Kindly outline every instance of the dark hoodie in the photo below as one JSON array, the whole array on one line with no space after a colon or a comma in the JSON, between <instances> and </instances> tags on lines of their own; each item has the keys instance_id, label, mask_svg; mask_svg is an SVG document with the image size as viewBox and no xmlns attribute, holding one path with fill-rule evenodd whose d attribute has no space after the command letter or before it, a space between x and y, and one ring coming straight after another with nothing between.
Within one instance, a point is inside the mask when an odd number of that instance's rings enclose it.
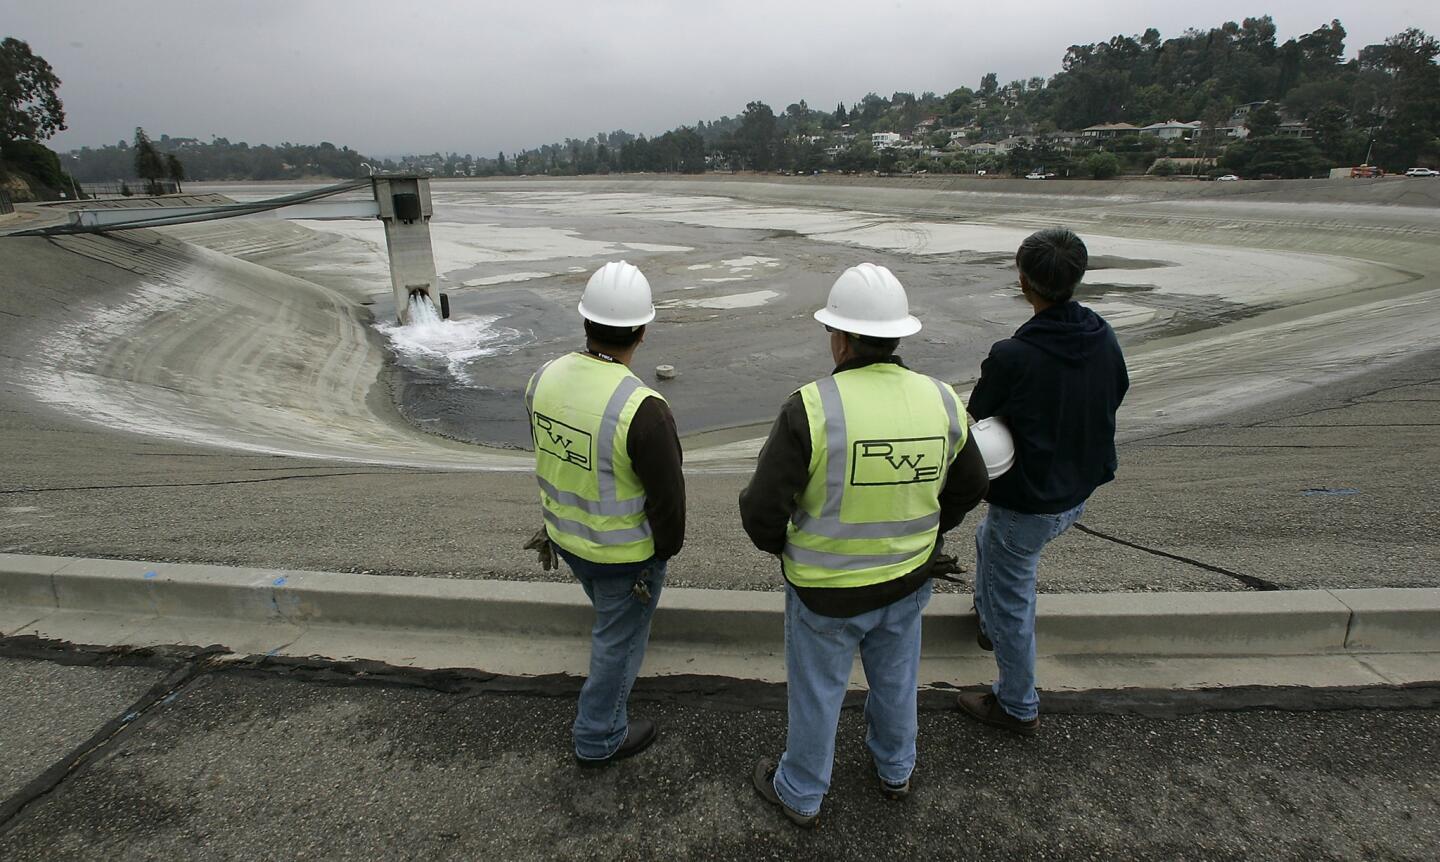
<instances>
[{"instance_id":1,"label":"dark hoodie","mask_svg":"<svg viewBox=\"0 0 1440 862\"><path fill-rule=\"evenodd\" d=\"M1012 336L993 345L967 407L976 420L996 416L1004 420L1015 439L1016 463L1008 472L991 482L986 501L1021 513L1052 514L1067 511L1087 499L1098 486L1113 479L1118 462L1114 443L1116 412L1129 386L1124 358L1113 331L1100 315L1072 300L1037 313Z\"/></svg>"}]
</instances>

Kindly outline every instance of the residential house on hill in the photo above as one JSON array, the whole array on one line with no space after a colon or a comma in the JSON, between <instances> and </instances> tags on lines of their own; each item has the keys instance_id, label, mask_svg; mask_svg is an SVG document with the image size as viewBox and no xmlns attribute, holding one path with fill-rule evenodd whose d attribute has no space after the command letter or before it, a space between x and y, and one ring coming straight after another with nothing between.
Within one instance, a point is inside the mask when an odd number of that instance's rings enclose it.
<instances>
[{"instance_id":1,"label":"residential house on hill","mask_svg":"<svg viewBox=\"0 0 1440 862\"><path fill-rule=\"evenodd\" d=\"M1184 122L1172 119L1168 121L1152 123L1139 129L1141 135L1155 136L1162 140L1188 140L1197 134L1202 124L1198 121Z\"/></svg>"},{"instance_id":2,"label":"residential house on hill","mask_svg":"<svg viewBox=\"0 0 1440 862\"><path fill-rule=\"evenodd\" d=\"M1303 138L1314 138L1314 132L1303 120L1290 120L1281 123L1277 130L1277 135Z\"/></svg>"},{"instance_id":3,"label":"residential house on hill","mask_svg":"<svg viewBox=\"0 0 1440 862\"><path fill-rule=\"evenodd\" d=\"M1002 142L980 142L963 147L965 152L975 155L991 155L1002 156L1008 154L1010 148Z\"/></svg>"},{"instance_id":4,"label":"residential house on hill","mask_svg":"<svg viewBox=\"0 0 1440 862\"><path fill-rule=\"evenodd\" d=\"M1106 140L1125 135L1135 134L1140 131L1139 127L1126 123L1115 123L1111 124L1098 124L1087 127L1080 132L1081 137L1088 140Z\"/></svg>"},{"instance_id":5,"label":"residential house on hill","mask_svg":"<svg viewBox=\"0 0 1440 862\"><path fill-rule=\"evenodd\" d=\"M871 143L874 148L878 150L887 149L898 146L902 139L900 133L890 132L876 132L871 134Z\"/></svg>"}]
</instances>

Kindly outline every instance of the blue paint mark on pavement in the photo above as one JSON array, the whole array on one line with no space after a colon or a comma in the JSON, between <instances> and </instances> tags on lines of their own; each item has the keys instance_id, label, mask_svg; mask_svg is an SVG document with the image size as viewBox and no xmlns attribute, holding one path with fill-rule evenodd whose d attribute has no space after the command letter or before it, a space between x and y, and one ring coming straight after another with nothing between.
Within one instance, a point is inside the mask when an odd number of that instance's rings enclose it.
<instances>
[{"instance_id":1,"label":"blue paint mark on pavement","mask_svg":"<svg viewBox=\"0 0 1440 862\"><path fill-rule=\"evenodd\" d=\"M158 572L152 571L148 571L143 575L144 579L153 579L158 577Z\"/></svg>"},{"instance_id":2,"label":"blue paint mark on pavement","mask_svg":"<svg viewBox=\"0 0 1440 862\"><path fill-rule=\"evenodd\" d=\"M274 579L273 585L277 587L284 586L287 581L287 577L281 576Z\"/></svg>"}]
</instances>

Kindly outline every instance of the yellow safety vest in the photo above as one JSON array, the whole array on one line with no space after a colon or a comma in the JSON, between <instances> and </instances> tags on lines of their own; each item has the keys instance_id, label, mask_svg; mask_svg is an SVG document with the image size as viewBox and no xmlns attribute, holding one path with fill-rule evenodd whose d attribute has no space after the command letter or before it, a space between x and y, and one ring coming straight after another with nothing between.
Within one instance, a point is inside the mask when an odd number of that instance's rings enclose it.
<instances>
[{"instance_id":1,"label":"yellow safety vest","mask_svg":"<svg viewBox=\"0 0 1440 862\"><path fill-rule=\"evenodd\" d=\"M880 583L904 576L924 564L936 541L940 510L939 495L953 460L965 443L967 431L962 402L948 384L890 363L877 363L826 377L800 389L809 425L811 445L809 480L790 523L782 562L787 579L801 587L855 587Z\"/></svg>"},{"instance_id":2,"label":"yellow safety vest","mask_svg":"<svg viewBox=\"0 0 1440 862\"><path fill-rule=\"evenodd\" d=\"M645 492L633 469L627 449L628 428L637 409L647 397L659 397L622 364L579 353L570 353L542 366L530 379L525 395L536 455L536 472L548 535L557 545L583 559L598 563L642 562L654 556L654 543L644 510Z\"/></svg>"}]
</instances>

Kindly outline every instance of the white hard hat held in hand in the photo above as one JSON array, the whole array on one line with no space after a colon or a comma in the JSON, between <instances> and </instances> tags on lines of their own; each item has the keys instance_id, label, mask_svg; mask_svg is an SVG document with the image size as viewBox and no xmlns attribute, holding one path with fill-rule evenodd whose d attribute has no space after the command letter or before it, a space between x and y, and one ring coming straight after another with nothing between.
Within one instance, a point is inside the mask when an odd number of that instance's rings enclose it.
<instances>
[{"instance_id":1,"label":"white hard hat held in hand","mask_svg":"<svg viewBox=\"0 0 1440 862\"><path fill-rule=\"evenodd\" d=\"M921 331L921 322L910 314L905 290L893 273L885 267L869 263L862 263L846 270L833 284L825 307L813 314L816 320L830 328L853 334L882 338L896 338L909 336Z\"/></svg>"},{"instance_id":2,"label":"white hard hat held in hand","mask_svg":"<svg viewBox=\"0 0 1440 862\"><path fill-rule=\"evenodd\" d=\"M599 324L620 327L636 327L648 324L656 317L649 282L638 268L624 261L612 262L606 264L591 276L582 295L578 309L583 318Z\"/></svg>"},{"instance_id":3,"label":"white hard hat held in hand","mask_svg":"<svg viewBox=\"0 0 1440 862\"><path fill-rule=\"evenodd\" d=\"M996 416L976 421L969 430L983 458L989 479L993 480L1002 475L1013 466L1015 459L1015 450L1013 438L1003 421Z\"/></svg>"}]
</instances>

